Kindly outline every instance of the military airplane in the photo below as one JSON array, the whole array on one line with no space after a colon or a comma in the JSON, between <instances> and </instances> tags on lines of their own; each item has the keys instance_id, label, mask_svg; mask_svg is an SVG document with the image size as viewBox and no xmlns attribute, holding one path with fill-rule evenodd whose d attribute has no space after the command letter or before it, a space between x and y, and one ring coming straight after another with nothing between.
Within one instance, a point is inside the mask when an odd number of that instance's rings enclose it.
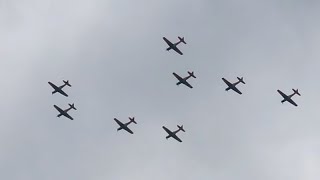
<instances>
[{"instance_id":1,"label":"military airplane","mask_svg":"<svg viewBox=\"0 0 320 180\"><path fill-rule=\"evenodd\" d=\"M168 51L172 49L181 55L183 55L183 53L178 49L177 45L181 43L181 42L185 44L187 43L184 41L184 37L180 38L182 37L178 37L179 39L180 40L176 43L173 43L169 41L169 40L164 37L163 38L163 39L168 45L169 46L166 50Z\"/></svg>"},{"instance_id":2,"label":"military airplane","mask_svg":"<svg viewBox=\"0 0 320 180\"><path fill-rule=\"evenodd\" d=\"M302 95L298 92L298 89L294 90L296 89L291 89L293 90L293 94L289 95L284 94L284 93L279 90L276 91L284 98L281 102L281 103L285 103L283 102L287 101L293 105L295 106L299 106L292 100L292 97L296 94L300 96Z\"/></svg>"},{"instance_id":3,"label":"military airplane","mask_svg":"<svg viewBox=\"0 0 320 180\"><path fill-rule=\"evenodd\" d=\"M134 133L128 128L128 126L130 123L134 123L137 124L135 120L134 121L134 117L131 118L130 116L129 119L130 121L126 123L123 123L118 120L119 119L114 118L114 119L120 127L116 130L118 131L122 129L123 129L132 134Z\"/></svg>"},{"instance_id":4,"label":"military airplane","mask_svg":"<svg viewBox=\"0 0 320 180\"><path fill-rule=\"evenodd\" d=\"M59 107L56 105L53 106L57 109L55 110L57 110L61 113L56 116L59 117L63 115L64 116L72 120L74 119L67 113L67 112L72 109L77 110L74 106L74 102L73 104L69 104L70 107L64 110L63 110Z\"/></svg>"},{"instance_id":5,"label":"military airplane","mask_svg":"<svg viewBox=\"0 0 320 180\"><path fill-rule=\"evenodd\" d=\"M178 75L177 74L173 72L173 75L180 81L175 84L178 85L183 84L189 87L190 88L194 88L186 81L191 77L196 78L196 76L194 76L194 72L193 71L191 72L188 71L189 76L183 78Z\"/></svg>"},{"instance_id":6,"label":"military airplane","mask_svg":"<svg viewBox=\"0 0 320 180\"><path fill-rule=\"evenodd\" d=\"M58 92L63 95L67 97L69 96L61 89L64 88L66 85L70 87L72 86L70 85L68 79L67 81L63 80L64 84L60 86L59 87L50 82L48 82L54 90L52 93L53 94L57 92Z\"/></svg>"},{"instance_id":7,"label":"military airplane","mask_svg":"<svg viewBox=\"0 0 320 180\"><path fill-rule=\"evenodd\" d=\"M184 132L186 131L183 129L183 125L181 126L177 125L178 129L179 130L173 131L173 132L168 129L164 126L162 128L170 135L166 136L166 140L167 139L171 137L175 139L180 142L182 142L182 140L176 135L180 130Z\"/></svg>"},{"instance_id":8,"label":"military airplane","mask_svg":"<svg viewBox=\"0 0 320 180\"><path fill-rule=\"evenodd\" d=\"M225 89L227 91L231 89L238 93L238 94L242 94L238 89L237 87L236 89L236 85L240 83L240 82L244 84L246 83L243 81L243 77L239 78L240 77L237 77L238 81L234 83L231 83L224 78L221 79L229 86Z\"/></svg>"}]
</instances>

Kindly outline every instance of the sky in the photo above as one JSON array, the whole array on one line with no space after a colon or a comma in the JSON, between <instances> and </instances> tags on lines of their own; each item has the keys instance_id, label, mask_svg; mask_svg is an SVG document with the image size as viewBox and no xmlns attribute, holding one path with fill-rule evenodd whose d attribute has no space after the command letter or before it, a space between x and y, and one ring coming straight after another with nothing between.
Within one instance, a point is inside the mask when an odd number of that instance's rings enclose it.
<instances>
[{"instance_id":1,"label":"sky","mask_svg":"<svg viewBox=\"0 0 320 180\"><path fill-rule=\"evenodd\" d=\"M0 0L0 76L2 86L0 96L0 179L49 180L63 179L74 180L127 180L175 180L179 179L188 180L200 179L205 180L318 180L320 176L320 126L318 104L320 86L318 82L320 62L320 46L319 1L273 0L229 0L225 1L207 0L161 0L80 0L76 2L71 0ZM182 56L172 51L166 51L167 46L161 37L166 37L174 43L178 36L185 37L186 44L179 45ZM277 92L277 88L287 94L292 94L292 88L298 88L302 96L294 96L293 100L300 106L295 107L288 103L281 103L282 98ZM173 72L183 76L187 76L187 71L194 71L196 78L188 81L194 88L190 89L183 85L177 86ZM74 121L57 116L58 112L53 108L54 104L66 109L69 103L74 103L78 111L69 111ZM226 92L223 77L234 83L241 76L246 83L237 86L244 94L239 95L232 91ZM112 118L127 122L129 116L135 116L137 124L130 124L133 135L122 130L117 132L118 126ZM47 84L48 80L60 86L63 80L68 80L72 86L63 88L69 97L50 93L54 90ZM178 125L184 125L185 132L177 133L184 142L180 143L171 138L166 140L167 135L162 126L176 131Z\"/></svg>"}]
</instances>

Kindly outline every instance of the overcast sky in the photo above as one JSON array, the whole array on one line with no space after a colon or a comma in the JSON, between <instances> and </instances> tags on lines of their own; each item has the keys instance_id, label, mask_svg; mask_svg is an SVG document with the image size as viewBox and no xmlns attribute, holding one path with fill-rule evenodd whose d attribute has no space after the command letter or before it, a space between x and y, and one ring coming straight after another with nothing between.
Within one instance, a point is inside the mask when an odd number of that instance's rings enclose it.
<instances>
[{"instance_id":1,"label":"overcast sky","mask_svg":"<svg viewBox=\"0 0 320 180\"><path fill-rule=\"evenodd\" d=\"M0 107L0 179L29 180L180 180L318 180L320 176L320 117L319 113L320 41L320 1L274 0L164 0L160 1L150 0L0 0L0 76L1 80ZM179 35L185 37L186 44L179 45L183 57L173 51L166 51L167 45L162 39L163 35L174 43ZM177 86L173 71L182 76L187 76L187 71L193 71L198 78L188 80L195 88L190 89L183 85ZM293 96L294 101L300 106L295 107L288 103L281 104L282 97L275 91L279 89L288 94L292 93L292 88L298 88L302 96ZM124 130L117 132L118 125L113 121L114 116L126 123L129 116L135 116L137 124L128 125L134 132L133 136ZM54 104L66 109L69 103L75 103L76 111L69 111L75 121L56 117L58 112L53 108ZM244 94L239 95L232 91L226 92L223 77L234 83L237 77L244 77L245 83L237 86ZM53 89L47 84L48 80L60 86L63 80L69 80L72 87L64 87L69 97L51 93ZM184 141L180 143L171 138L166 140L166 132L160 127L164 126L175 131L179 123L186 131L177 134Z\"/></svg>"}]
</instances>

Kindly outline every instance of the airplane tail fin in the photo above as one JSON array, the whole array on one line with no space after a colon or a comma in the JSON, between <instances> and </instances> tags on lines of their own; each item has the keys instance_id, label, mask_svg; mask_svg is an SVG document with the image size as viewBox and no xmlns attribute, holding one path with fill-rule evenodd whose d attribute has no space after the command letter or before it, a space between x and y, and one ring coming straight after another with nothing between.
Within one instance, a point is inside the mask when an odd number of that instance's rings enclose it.
<instances>
[{"instance_id":1,"label":"airplane tail fin","mask_svg":"<svg viewBox=\"0 0 320 180\"><path fill-rule=\"evenodd\" d=\"M177 126L179 129L180 130L184 132L186 131L183 129L183 125L181 126L177 125Z\"/></svg>"},{"instance_id":2,"label":"airplane tail fin","mask_svg":"<svg viewBox=\"0 0 320 180\"><path fill-rule=\"evenodd\" d=\"M296 94L300 96L301 96L301 95L298 90L299 89L294 90L296 89L292 89L294 92Z\"/></svg>"},{"instance_id":3,"label":"airplane tail fin","mask_svg":"<svg viewBox=\"0 0 320 180\"><path fill-rule=\"evenodd\" d=\"M178 37L180 41L181 42L185 44L187 44L184 39L184 37L180 38L182 37Z\"/></svg>"},{"instance_id":4,"label":"airplane tail fin","mask_svg":"<svg viewBox=\"0 0 320 180\"><path fill-rule=\"evenodd\" d=\"M67 81L63 80L63 81L65 84L66 85L70 87L72 86L70 85L68 79Z\"/></svg>"},{"instance_id":5,"label":"airplane tail fin","mask_svg":"<svg viewBox=\"0 0 320 180\"><path fill-rule=\"evenodd\" d=\"M131 123L132 122L136 124L137 124L135 120L134 121L135 117L129 117Z\"/></svg>"},{"instance_id":6,"label":"airplane tail fin","mask_svg":"<svg viewBox=\"0 0 320 180\"><path fill-rule=\"evenodd\" d=\"M240 82L244 84L246 83L244 81L242 76L240 79L238 76L237 78L239 81Z\"/></svg>"},{"instance_id":7,"label":"airplane tail fin","mask_svg":"<svg viewBox=\"0 0 320 180\"><path fill-rule=\"evenodd\" d=\"M69 104L70 108L71 108L75 110L77 110L74 105L74 102L73 104Z\"/></svg>"},{"instance_id":8,"label":"airplane tail fin","mask_svg":"<svg viewBox=\"0 0 320 180\"><path fill-rule=\"evenodd\" d=\"M191 77L196 78L196 76L195 76L193 71L191 72L188 71L188 73Z\"/></svg>"}]
</instances>

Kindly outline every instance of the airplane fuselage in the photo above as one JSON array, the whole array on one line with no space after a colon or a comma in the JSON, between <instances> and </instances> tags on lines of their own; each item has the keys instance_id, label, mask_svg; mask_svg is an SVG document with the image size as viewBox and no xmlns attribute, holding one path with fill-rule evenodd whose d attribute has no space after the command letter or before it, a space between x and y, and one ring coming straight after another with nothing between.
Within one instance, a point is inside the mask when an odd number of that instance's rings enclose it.
<instances>
[{"instance_id":1,"label":"airplane fuselage","mask_svg":"<svg viewBox=\"0 0 320 180\"><path fill-rule=\"evenodd\" d=\"M66 116L64 115L66 115L68 111L72 109L71 107L64 110L63 110L57 106L55 104L54 107L58 110L60 114L57 116L60 117L62 115Z\"/></svg>"},{"instance_id":2,"label":"airplane fuselage","mask_svg":"<svg viewBox=\"0 0 320 180\"><path fill-rule=\"evenodd\" d=\"M289 95L284 94L284 93L279 90L277 90L279 94L283 97L283 101L282 99L281 103L287 102L286 101L294 105L294 106L298 106L292 99L292 98L296 93L295 91L293 94Z\"/></svg>"},{"instance_id":3,"label":"airplane fuselage","mask_svg":"<svg viewBox=\"0 0 320 180\"><path fill-rule=\"evenodd\" d=\"M47 83L55 90L51 93L54 94L57 92L58 92L63 95L67 97L69 96L61 89L63 88L67 85L66 84L62 85L59 87L58 87L52 83L50 82Z\"/></svg>"},{"instance_id":4,"label":"airplane fuselage","mask_svg":"<svg viewBox=\"0 0 320 180\"><path fill-rule=\"evenodd\" d=\"M169 129L164 126L163 125L163 129L168 133L168 136L166 136L166 140L167 139L171 137L175 139L180 142L182 142L182 141L176 134L181 130L179 129L173 132L169 130Z\"/></svg>"},{"instance_id":5,"label":"airplane fuselage","mask_svg":"<svg viewBox=\"0 0 320 180\"><path fill-rule=\"evenodd\" d=\"M61 113L56 116L58 117L64 116L72 120L74 119L67 113L71 108L71 107L67 109L63 110L57 106L55 104L54 106L57 111L60 111L58 112Z\"/></svg>"},{"instance_id":6,"label":"airplane fuselage","mask_svg":"<svg viewBox=\"0 0 320 180\"><path fill-rule=\"evenodd\" d=\"M283 102L292 100L292 97L296 94L294 93L290 95L286 95L282 97L285 98L280 102L284 103Z\"/></svg>"},{"instance_id":7,"label":"airplane fuselage","mask_svg":"<svg viewBox=\"0 0 320 180\"><path fill-rule=\"evenodd\" d=\"M228 87L224 90L229 91L231 89L238 93L239 94L243 94L238 90L239 89L235 86L240 83L240 81L234 82L236 83L231 83L224 78L221 79L225 82L225 85L226 83Z\"/></svg>"},{"instance_id":8,"label":"airplane fuselage","mask_svg":"<svg viewBox=\"0 0 320 180\"><path fill-rule=\"evenodd\" d=\"M133 134L133 131L132 130L128 128L128 126L131 122L131 121L127 123L125 123L125 124L118 120L119 119L114 118L114 119L120 127L117 129L118 131L123 129L130 133L131 134Z\"/></svg>"},{"instance_id":9,"label":"airplane fuselage","mask_svg":"<svg viewBox=\"0 0 320 180\"><path fill-rule=\"evenodd\" d=\"M183 55L183 53L178 49L177 45L181 43L181 41L176 42L178 43L173 43L169 41L169 40L164 37L163 38L163 39L168 45L169 46L166 50L168 51L172 49L174 50L181 55Z\"/></svg>"}]
</instances>

